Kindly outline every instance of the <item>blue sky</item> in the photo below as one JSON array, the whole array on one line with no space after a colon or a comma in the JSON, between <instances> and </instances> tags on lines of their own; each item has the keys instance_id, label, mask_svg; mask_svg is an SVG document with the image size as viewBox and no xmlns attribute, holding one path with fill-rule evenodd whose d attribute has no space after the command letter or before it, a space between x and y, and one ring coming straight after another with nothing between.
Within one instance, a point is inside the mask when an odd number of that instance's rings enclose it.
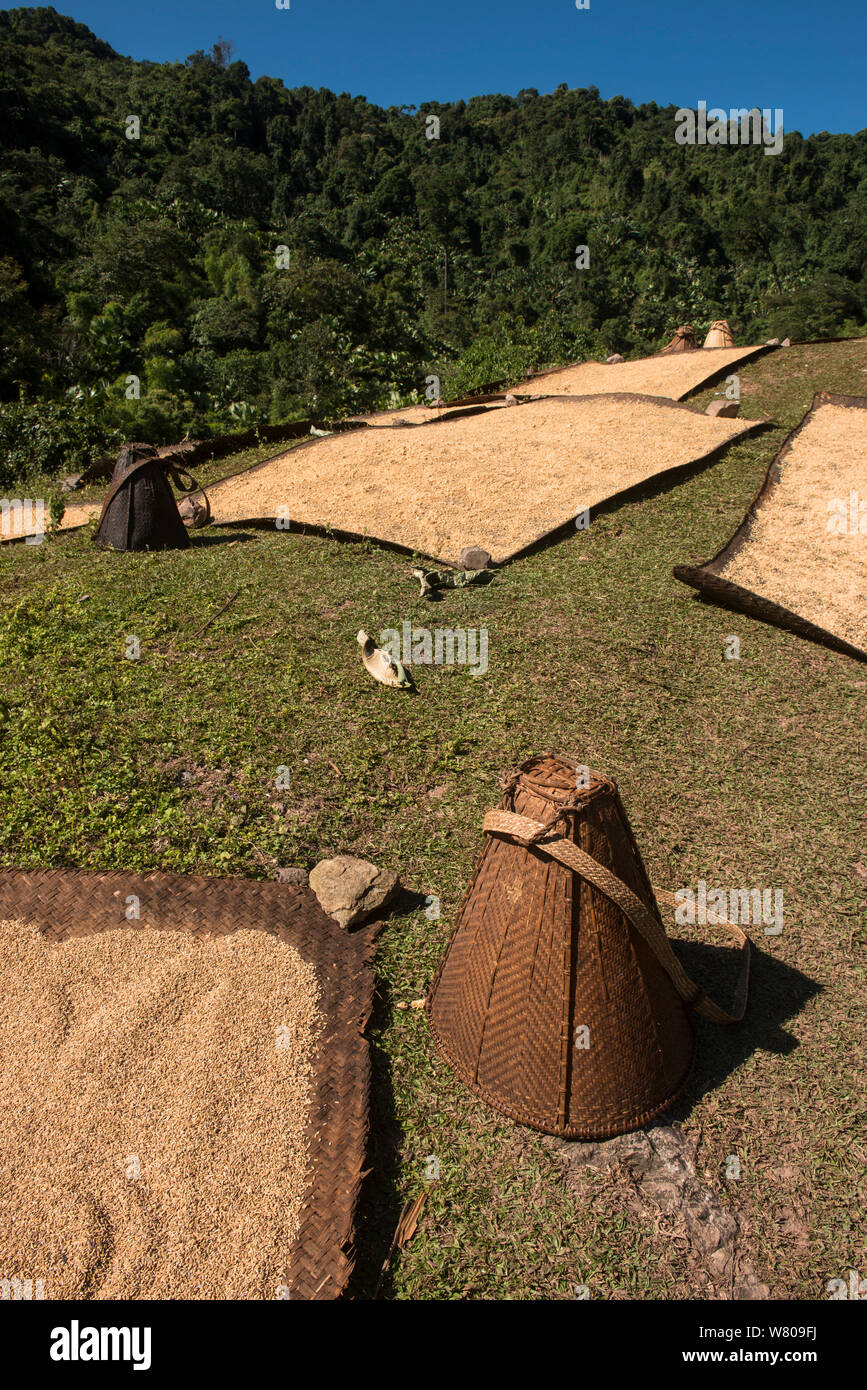
<instances>
[{"instance_id":1,"label":"blue sky","mask_svg":"<svg viewBox=\"0 0 867 1390\"><path fill-rule=\"evenodd\" d=\"M265 74L282 79L287 86L307 85L360 94L381 105L417 104L426 100L450 101L490 92L516 93L524 86L548 92L563 81L571 87L598 86L603 97L621 94L634 100L694 106L702 98L711 106L784 108L786 128L807 134L821 130L854 132L867 127L867 0L726 0L691 6L682 0L590 0L590 9L578 11L574 0L298 0L280 11L272 0L122 0L63 0L54 7L84 23L121 53L140 59L180 61L197 48L209 49L219 34L232 40L254 78Z\"/></svg>"}]
</instances>

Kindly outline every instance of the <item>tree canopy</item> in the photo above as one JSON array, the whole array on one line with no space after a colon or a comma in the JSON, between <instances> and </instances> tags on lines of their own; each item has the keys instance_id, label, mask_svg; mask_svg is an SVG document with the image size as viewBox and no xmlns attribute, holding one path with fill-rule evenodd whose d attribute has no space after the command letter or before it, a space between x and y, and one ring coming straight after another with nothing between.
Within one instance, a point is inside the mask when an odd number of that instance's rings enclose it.
<instances>
[{"instance_id":1,"label":"tree canopy","mask_svg":"<svg viewBox=\"0 0 867 1390\"><path fill-rule=\"evenodd\" d=\"M134 62L51 8L0 11L0 403L48 402L88 411L95 428L161 440L245 421L334 414L421 397L431 370L456 390L539 365L600 353L653 351L683 322L728 318L742 342L781 332L801 339L858 332L867 306L867 135L786 135L782 153L769 158L759 146L686 146L675 143L675 109L601 98L596 88L479 96L455 103L382 109L359 97L251 78L226 38L174 65ZM576 268L577 247L588 247L589 266ZM131 398L125 385L133 375L141 387Z\"/></svg>"}]
</instances>

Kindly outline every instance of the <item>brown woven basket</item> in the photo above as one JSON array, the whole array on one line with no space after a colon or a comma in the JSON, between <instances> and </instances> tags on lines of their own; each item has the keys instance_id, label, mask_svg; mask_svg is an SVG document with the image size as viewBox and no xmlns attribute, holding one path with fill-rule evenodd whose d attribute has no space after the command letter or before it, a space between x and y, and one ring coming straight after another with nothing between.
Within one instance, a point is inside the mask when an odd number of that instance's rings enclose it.
<instances>
[{"instance_id":1,"label":"brown woven basket","mask_svg":"<svg viewBox=\"0 0 867 1390\"><path fill-rule=\"evenodd\" d=\"M565 758L545 754L525 762L512 777L498 811L487 814L483 827L489 836L428 999L429 1024L441 1053L470 1088L506 1115L544 1132L571 1138L600 1139L641 1127L675 1100L690 1070L695 1051L689 1008L721 1023L744 1016L750 945L741 931L745 963L732 1016L720 1009L689 979L667 940L654 895L614 782Z\"/></svg>"},{"instance_id":2,"label":"brown woven basket","mask_svg":"<svg viewBox=\"0 0 867 1390\"><path fill-rule=\"evenodd\" d=\"M657 355L661 355L698 350L694 330L691 325L682 325L677 330L673 338Z\"/></svg>"},{"instance_id":3,"label":"brown woven basket","mask_svg":"<svg viewBox=\"0 0 867 1390\"><path fill-rule=\"evenodd\" d=\"M702 346L706 349L722 348L727 349L735 347L734 337L730 326L726 320L719 320L713 322Z\"/></svg>"}]
</instances>

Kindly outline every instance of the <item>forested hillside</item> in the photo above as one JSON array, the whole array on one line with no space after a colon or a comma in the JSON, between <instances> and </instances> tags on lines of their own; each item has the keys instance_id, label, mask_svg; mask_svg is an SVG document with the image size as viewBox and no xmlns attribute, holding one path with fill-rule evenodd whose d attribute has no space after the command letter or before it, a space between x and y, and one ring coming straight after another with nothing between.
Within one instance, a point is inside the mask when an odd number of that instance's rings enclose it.
<instances>
[{"instance_id":1,"label":"forested hillside","mask_svg":"<svg viewBox=\"0 0 867 1390\"><path fill-rule=\"evenodd\" d=\"M253 422L330 415L422 396L430 372L454 391L531 366L609 352L652 351L684 320L703 332L714 317L728 317L741 342L782 332L801 338L859 333L867 304L867 135L786 135L783 153L769 158L760 147L681 147L674 142L674 108L601 100L595 88L474 97L456 104L382 110L360 97L251 79L226 43L172 65L128 61L76 22L43 8L0 11L0 480L34 466L53 467L123 436L160 441ZM588 246L590 265L576 269L577 246Z\"/></svg>"}]
</instances>

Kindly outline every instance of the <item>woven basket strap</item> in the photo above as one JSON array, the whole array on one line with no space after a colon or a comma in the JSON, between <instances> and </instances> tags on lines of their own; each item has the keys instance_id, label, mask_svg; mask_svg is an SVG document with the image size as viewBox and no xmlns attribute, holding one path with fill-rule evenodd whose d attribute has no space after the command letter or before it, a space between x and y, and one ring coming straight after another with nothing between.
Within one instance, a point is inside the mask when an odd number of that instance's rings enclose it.
<instances>
[{"instance_id":1,"label":"woven basket strap","mask_svg":"<svg viewBox=\"0 0 867 1390\"><path fill-rule=\"evenodd\" d=\"M535 847L554 858L589 881L619 907L648 944L683 1000L700 1015L717 1023L739 1022L745 1014L749 980L750 958L750 941L739 925L713 914L713 920L728 927L742 947L742 963L732 1013L722 1010L688 975L674 953L660 920L652 914L636 895L622 880L569 840L557 835L546 835L547 828L540 822L505 811L489 811L482 826L486 833L504 834ZM673 895L659 893L671 905L678 905Z\"/></svg>"},{"instance_id":2,"label":"woven basket strap","mask_svg":"<svg viewBox=\"0 0 867 1390\"><path fill-rule=\"evenodd\" d=\"M209 524L212 518L212 511L210 501L205 489L193 476L188 470L173 462L166 461L165 465L179 491L187 494L200 493L203 499L205 514L205 520L203 525Z\"/></svg>"}]
</instances>

